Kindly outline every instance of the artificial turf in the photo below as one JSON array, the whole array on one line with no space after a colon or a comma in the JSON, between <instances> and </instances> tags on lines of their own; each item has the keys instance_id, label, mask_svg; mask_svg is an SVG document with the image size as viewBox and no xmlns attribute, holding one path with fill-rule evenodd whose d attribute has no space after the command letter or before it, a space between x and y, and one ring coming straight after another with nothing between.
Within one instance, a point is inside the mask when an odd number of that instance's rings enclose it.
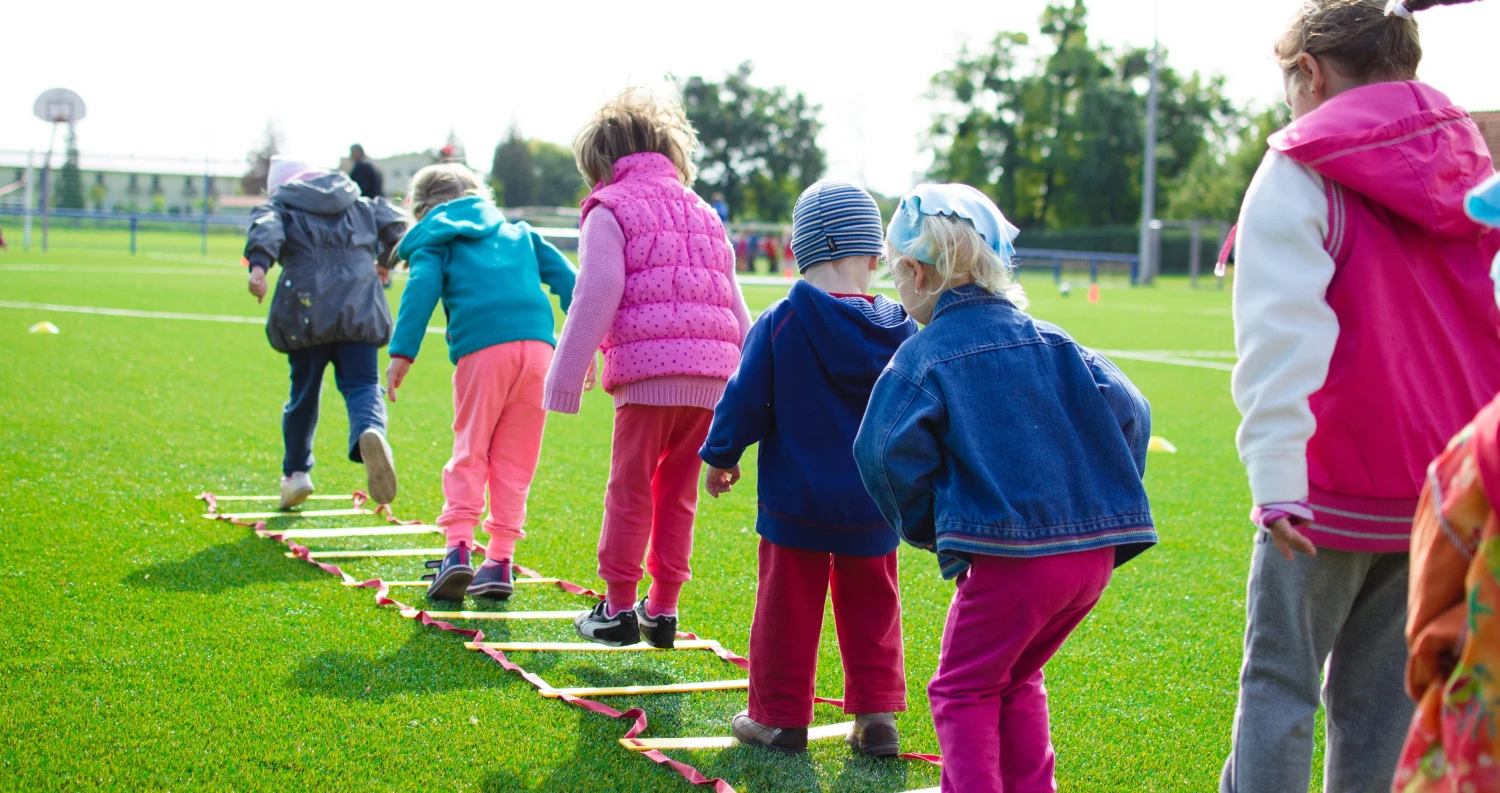
<instances>
[{"instance_id":1,"label":"artificial turf","mask_svg":"<svg viewBox=\"0 0 1500 793\"><path fill-rule=\"evenodd\" d=\"M375 607L369 590L352 589L245 529L204 519L194 493L273 494L280 463L279 413L287 385L285 364L256 325L104 316L0 307L7 370L0 382L0 604L8 616L0 630L0 786L9 789L276 789L322 787L514 791L691 790L675 773L623 750L616 741L630 725L539 697L531 686L446 634ZM1047 668L1060 786L1077 791L1201 791L1214 788L1231 729L1251 534L1245 519L1247 492L1232 441L1236 418L1225 371L1120 359L1119 363L1153 403L1155 430L1181 451L1150 457L1148 483L1162 544L1118 571L1102 602ZM0 257L0 301L243 316L263 315L230 258L59 250L46 255L13 253ZM518 563L592 586L607 464L612 408L594 391L578 416L551 415ZM1088 304L1079 289L1065 299L1041 275L1030 277L1034 314L1061 324L1085 344L1117 350L1232 350L1228 294L1169 281L1153 289L1105 289L1101 303ZM683 596L683 628L745 651L756 583L755 466L746 465L746 478L729 497L699 501L693 581ZM936 785L937 771L923 763L853 758L840 741L823 741L795 759L747 748L671 753L743 791L899 791ZM440 469L450 453L451 369L441 337L431 334L390 412L390 436L403 481L396 514L431 521L441 508ZM950 586L941 581L931 555L903 548L901 575L910 709L899 721L906 751L938 752L923 688L935 668ZM738 678L739 671L704 652L669 654L514 654L513 659L560 687ZM744 691L606 699L613 708L645 707L653 736L725 735ZM315 479L322 494L362 488L362 469L342 459L347 427L340 398L330 383L324 394ZM468 623L495 639L568 639L567 623ZM529 587L508 604L517 610L583 608L586 600L545 587ZM357 577L416 578L420 559L342 562ZM841 696L841 671L829 616L820 659L819 694ZM303 541L315 548L431 546L435 536ZM785 290L747 287L752 310L764 308ZM373 525L369 517L306 519L315 526ZM26 333L40 319L56 323L60 336ZM843 720L839 711L819 705L818 723ZM420 604L418 589L395 595Z\"/></svg>"}]
</instances>

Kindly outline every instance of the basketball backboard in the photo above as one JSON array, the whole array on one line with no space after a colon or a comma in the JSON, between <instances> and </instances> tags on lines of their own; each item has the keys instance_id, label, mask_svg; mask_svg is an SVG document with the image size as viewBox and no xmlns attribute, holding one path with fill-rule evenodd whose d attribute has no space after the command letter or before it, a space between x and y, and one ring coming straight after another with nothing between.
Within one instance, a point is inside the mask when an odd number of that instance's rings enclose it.
<instances>
[{"instance_id":1,"label":"basketball backboard","mask_svg":"<svg viewBox=\"0 0 1500 793\"><path fill-rule=\"evenodd\" d=\"M86 113L86 107L81 97L73 91L62 88L54 88L43 92L34 103L34 114L41 120L56 123L73 123L83 118Z\"/></svg>"}]
</instances>

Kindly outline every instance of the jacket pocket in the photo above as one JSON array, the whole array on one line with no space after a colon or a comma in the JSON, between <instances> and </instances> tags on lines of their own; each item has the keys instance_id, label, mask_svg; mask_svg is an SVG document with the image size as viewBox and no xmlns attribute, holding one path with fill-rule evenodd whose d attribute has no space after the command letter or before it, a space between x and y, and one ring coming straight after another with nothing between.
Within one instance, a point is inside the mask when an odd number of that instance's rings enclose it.
<instances>
[{"instance_id":1,"label":"jacket pocket","mask_svg":"<svg viewBox=\"0 0 1500 793\"><path fill-rule=\"evenodd\" d=\"M282 271L274 295L267 328L268 337L272 347L283 353L315 345L312 339L312 316L317 295L316 271L309 268L305 270Z\"/></svg>"}]
</instances>

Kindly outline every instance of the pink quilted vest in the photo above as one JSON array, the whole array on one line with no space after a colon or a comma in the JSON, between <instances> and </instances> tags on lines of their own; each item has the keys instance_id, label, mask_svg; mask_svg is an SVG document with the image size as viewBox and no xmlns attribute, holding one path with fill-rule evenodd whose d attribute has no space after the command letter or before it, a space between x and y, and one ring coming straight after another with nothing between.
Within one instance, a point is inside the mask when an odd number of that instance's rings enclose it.
<instances>
[{"instance_id":1,"label":"pink quilted vest","mask_svg":"<svg viewBox=\"0 0 1500 793\"><path fill-rule=\"evenodd\" d=\"M720 218L708 204L681 183L674 165L662 154L640 152L617 160L612 182L597 187L583 204L584 217L597 206L607 207L613 213L626 238L626 282L620 308L602 346L605 358L602 380L605 391L651 378L675 376L705 376L727 380L738 367L742 342L738 323L731 308L736 296L734 285L734 256Z\"/></svg>"},{"instance_id":2,"label":"pink quilted vest","mask_svg":"<svg viewBox=\"0 0 1500 793\"><path fill-rule=\"evenodd\" d=\"M1341 94L1271 138L1270 146L1324 176L1330 211L1326 247L1338 267L1325 297L1339 320L1339 333L1325 385L1309 400L1318 427L1308 445L1310 499L1316 517L1310 537L1319 545L1343 550L1389 552L1407 550L1411 523L1427 467L1454 435L1500 391L1500 318L1489 273L1500 236L1469 219L1462 210L1464 194L1495 172L1485 144L1469 114L1433 88L1417 82L1378 83Z\"/></svg>"}]
</instances>

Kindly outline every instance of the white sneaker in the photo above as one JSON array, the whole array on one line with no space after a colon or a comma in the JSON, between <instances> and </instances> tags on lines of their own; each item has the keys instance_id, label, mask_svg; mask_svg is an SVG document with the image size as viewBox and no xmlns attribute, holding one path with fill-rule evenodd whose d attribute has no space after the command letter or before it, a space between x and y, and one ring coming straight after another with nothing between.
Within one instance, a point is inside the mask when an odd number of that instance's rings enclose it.
<instances>
[{"instance_id":1,"label":"white sneaker","mask_svg":"<svg viewBox=\"0 0 1500 793\"><path fill-rule=\"evenodd\" d=\"M306 501L316 491L308 473L299 471L283 478L281 482L281 497L278 509L285 511Z\"/></svg>"},{"instance_id":2,"label":"white sneaker","mask_svg":"<svg viewBox=\"0 0 1500 793\"><path fill-rule=\"evenodd\" d=\"M380 505L392 503L397 495L397 482L393 454L383 434L376 430L372 429L363 432L359 439L359 447L363 463L367 470L367 493L375 503Z\"/></svg>"}]
</instances>

